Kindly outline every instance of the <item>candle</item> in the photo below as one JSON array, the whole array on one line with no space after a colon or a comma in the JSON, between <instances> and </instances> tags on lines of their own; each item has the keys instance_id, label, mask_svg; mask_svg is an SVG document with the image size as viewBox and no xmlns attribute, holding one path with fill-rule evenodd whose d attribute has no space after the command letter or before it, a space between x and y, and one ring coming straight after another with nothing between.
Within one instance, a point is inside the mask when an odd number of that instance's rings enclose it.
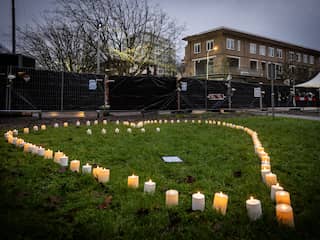
<instances>
[{"instance_id":1,"label":"candle","mask_svg":"<svg viewBox=\"0 0 320 240\"><path fill-rule=\"evenodd\" d=\"M119 119L118 121L117 119L116 124L119 125L120 123Z\"/></svg>"},{"instance_id":2,"label":"candle","mask_svg":"<svg viewBox=\"0 0 320 240\"><path fill-rule=\"evenodd\" d=\"M90 126L91 124L89 120L87 121L86 122L86 126Z\"/></svg>"},{"instance_id":3,"label":"candle","mask_svg":"<svg viewBox=\"0 0 320 240\"><path fill-rule=\"evenodd\" d=\"M153 182L150 178L149 181L145 182L144 185L144 192L149 193L153 193L155 192L156 184L157 183Z\"/></svg>"},{"instance_id":4,"label":"candle","mask_svg":"<svg viewBox=\"0 0 320 240\"><path fill-rule=\"evenodd\" d=\"M110 170L105 168L101 168L98 174L98 180L100 183L104 183L109 182L110 174Z\"/></svg>"},{"instance_id":5,"label":"candle","mask_svg":"<svg viewBox=\"0 0 320 240\"><path fill-rule=\"evenodd\" d=\"M169 207L170 207L178 205L179 198L179 194L177 190L167 190L166 193L166 206Z\"/></svg>"},{"instance_id":6,"label":"candle","mask_svg":"<svg viewBox=\"0 0 320 240\"><path fill-rule=\"evenodd\" d=\"M260 200L256 199L254 199L251 195L250 199L246 200L246 207L248 216L250 220L254 221L258 219L262 216L262 211L261 204Z\"/></svg>"},{"instance_id":7,"label":"candle","mask_svg":"<svg viewBox=\"0 0 320 240\"><path fill-rule=\"evenodd\" d=\"M78 160L72 160L70 163L70 170L74 172L79 172L80 170L79 171L80 167L80 161Z\"/></svg>"},{"instance_id":8,"label":"candle","mask_svg":"<svg viewBox=\"0 0 320 240\"><path fill-rule=\"evenodd\" d=\"M18 130L16 129L15 128L12 132L14 136L17 136L18 134Z\"/></svg>"},{"instance_id":9,"label":"candle","mask_svg":"<svg viewBox=\"0 0 320 240\"><path fill-rule=\"evenodd\" d=\"M177 123L181 123L180 122L179 118L178 120L176 120Z\"/></svg>"},{"instance_id":10,"label":"candle","mask_svg":"<svg viewBox=\"0 0 320 240\"><path fill-rule=\"evenodd\" d=\"M38 131L38 126L34 126L33 129L34 131Z\"/></svg>"},{"instance_id":11,"label":"candle","mask_svg":"<svg viewBox=\"0 0 320 240\"><path fill-rule=\"evenodd\" d=\"M165 124L169 122L168 121L166 118L164 121Z\"/></svg>"},{"instance_id":12,"label":"candle","mask_svg":"<svg viewBox=\"0 0 320 240\"><path fill-rule=\"evenodd\" d=\"M271 167L270 163L261 163L261 170L266 169L266 170L270 170L271 172Z\"/></svg>"},{"instance_id":13,"label":"candle","mask_svg":"<svg viewBox=\"0 0 320 240\"><path fill-rule=\"evenodd\" d=\"M35 145L34 146L33 144L31 153L34 154L38 154L39 147Z\"/></svg>"},{"instance_id":14,"label":"candle","mask_svg":"<svg viewBox=\"0 0 320 240\"><path fill-rule=\"evenodd\" d=\"M90 174L92 170L92 166L87 163L85 164L87 165L83 165L82 168L82 173L85 174Z\"/></svg>"},{"instance_id":15,"label":"candle","mask_svg":"<svg viewBox=\"0 0 320 240\"><path fill-rule=\"evenodd\" d=\"M77 120L76 123L76 127L80 127L80 123L81 124L79 120Z\"/></svg>"},{"instance_id":16,"label":"candle","mask_svg":"<svg viewBox=\"0 0 320 240\"><path fill-rule=\"evenodd\" d=\"M24 143L24 140L20 138L18 138L16 142L16 145L19 147L23 147Z\"/></svg>"},{"instance_id":17,"label":"candle","mask_svg":"<svg viewBox=\"0 0 320 240\"><path fill-rule=\"evenodd\" d=\"M24 150L22 151L26 152L30 151L28 150L31 144L29 143L25 143L24 146Z\"/></svg>"},{"instance_id":18,"label":"candle","mask_svg":"<svg viewBox=\"0 0 320 240\"><path fill-rule=\"evenodd\" d=\"M41 147L38 148L38 153L36 153L40 156L44 156L45 152L45 149Z\"/></svg>"},{"instance_id":19,"label":"candle","mask_svg":"<svg viewBox=\"0 0 320 240\"><path fill-rule=\"evenodd\" d=\"M160 132L160 128L158 126L156 129L157 132Z\"/></svg>"},{"instance_id":20,"label":"candle","mask_svg":"<svg viewBox=\"0 0 320 240\"><path fill-rule=\"evenodd\" d=\"M116 135L117 134L121 131L117 128L115 130Z\"/></svg>"},{"instance_id":21,"label":"candle","mask_svg":"<svg viewBox=\"0 0 320 240\"><path fill-rule=\"evenodd\" d=\"M255 153L258 154L259 154L259 153L264 151L264 148L260 146L259 146L255 148Z\"/></svg>"},{"instance_id":22,"label":"candle","mask_svg":"<svg viewBox=\"0 0 320 240\"><path fill-rule=\"evenodd\" d=\"M56 122L54 125L54 128L58 128L59 126L58 122L57 124Z\"/></svg>"},{"instance_id":23,"label":"candle","mask_svg":"<svg viewBox=\"0 0 320 240\"><path fill-rule=\"evenodd\" d=\"M144 133L145 133L145 128L141 128L141 132Z\"/></svg>"},{"instance_id":24,"label":"candle","mask_svg":"<svg viewBox=\"0 0 320 240\"><path fill-rule=\"evenodd\" d=\"M128 176L128 187L131 188L138 188L139 186L139 176L135 176L134 173L132 176Z\"/></svg>"},{"instance_id":25,"label":"candle","mask_svg":"<svg viewBox=\"0 0 320 240\"><path fill-rule=\"evenodd\" d=\"M223 215L227 214L226 213L228 200L228 196L226 195L221 192L219 193L215 193L213 203L213 208L215 209Z\"/></svg>"},{"instance_id":26,"label":"candle","mask_svg":"<svg viewBox=\"0 0 320 240\"><path fill-rule=\"evenodd\" d=\"M57 151L59 152L55 152L54 157L54 162L59 163L61 157L64 155L63 152Z\"/></svg>"},{"instance_id":27,"label":"candle","mask_svg":"<svg viewBox=\"0 0 320 240\"><path fill-rule=\"evenodd\" d=\"M198 120L198 123L201 124L201 120Z\"/></svg>"},{"instance_id":28,"label":"candle","mask_svg":"<svg viewBox=\"0 0 320 240\"><path fill-rule=\"evenodd\" d=\"M68 157L65 155L64 155L61 157L60 158L59 162L61 166L65 167L68 166Z\"/></svg>"},{"instance_id":29,"label":"candle","mask_svg":"<svg viewBox=\"0 0 320 240\"><path fill-rule=\"evenodd\" d=\"M29 134L29 128L24 128L23 131L24 134Z\"/></svg>"},{"instance_id":30,"label":"candle","mask_svg":"<svg viewBox=\"0 0 320 240\"><path fill-rule=\"evenodd\" d=\"M264 155L260 157L261 161L264 162L270 162L270 157L268 155Z\"/></svg>"},{"instance_id":31,"label":"candle","mask_svg":"<svg viewBox=\"0 0 320 240\"><path fill-rule=\"evenodd\" d=\"M41 125L41 130L46 130L46 125Z\"/></svg>"},{"instance_id":32,"label":"candle","mask_svg":"<svg viewBox=\"0 0 320 240\"><path fill-rule=\"evenodd\" d=\"M192 210L195 211L197 210L204 211L205 207L205 198L204 194L202 194L199 192L192 194Z\"/></svg>"},{"instance_id":33,"label":"candle","mask_svg":"<svg viewBox=\"0 0 320 240\"><path fill-rule=\"evenodd\" d=\"M127 131L128 133L132 133L132 132L131 128L128 128Z\"/></svg>"},{"instance_id":34,"label":"candle","mask_svg":"<svg viewBox=\"0 0 320 240\"><path fill-rule=\"evenodd\" d=\"M68 127L68 122L64 122L63 126L66 127Z\"/></svg>"},{"instance_id":35,"label":"candle","mask_svg":"<svg viewBox=\"0 0 320 240\"><path fill-rule=\"evenodd\" d=\"M280 186L278 182L276 185L272 185L271 188L271 200L274 201L275 201L275 193L278 191L282 191L283 189L284 188Z\"/></svg>"},{"instance_id":36,"label":"candle","mask_svg":"<svg viewBox=\"0 0 320 240\"><path fill-rule=\"evenodd\" d=\"M53 157L53 151L49 149L45 151L44 156L45 159L52 159Z\"/></svg>"},{"instance_id":37,"label":"candle","mask_svg":"<svg viewBox=\"0 0 320 240\"><path fill-rule=\"evenodd\" d=\"M266 180L265 177L266 179L266 174L267 174L271 173L270 169L263 168L261 171L261 173L262 179L265 184Z\"/></svg>"},{"instance_id":38,"label":"candle","mask_svg":"<svg viewBox=\"0 0 320 240\"><path fill-rule=\"evenodd\" d=\"M107 125L107 120L103 120L103 125Z\"/></svg>"},{"instance_id":39,"label":"candle","mask_svg":"<svg viewBox=\"0 0 320 240\"><path fill-rule=\"evenodd\" d=\"M173 124L174 122L174 120L169 121Z\"/></svg>"},{"instance_id":40,"label":"candle","mask_svg":"<svg viewBox=\"0 0 320 240\"><path fill-rule=\"evenodd\" d=\"M101 133L101 134L105 135L106 133L106 129L102 128Z\"/></svg>"},{"instance_id":41,"label":"candle","mask_svg":"<svg viewBox=\"0 0 320 240\"><path fill-rule=\"evenodd\" d=\"M281 224L286 225L290 227L294 227L294 221L293 210L291 206L286 204L277 204L276 207L276 216L279 224Z\"/></svg>"},{"instance_id":42,"label":"candle","mask_svg":"<svg viewBox=\"0 0 320 240\"><path fill-rule=\"evenodd\" d=\"M271 186L276 184L277 182L277 178L276 174L271 173L267 173L265 176L265 182L267 185L267 186L271 187Z\"/></svg>"},{"instance_id":43,"label":"candle","mask_svg":"<svg viewBox=\"0 0 320 240\"><path fill-rule=\"evenodd\" d=\"M281 190L280 190L276 192L275 195L276 204L286 204L291 205L290 195L289 192Z\"/></svg>"},{"instance_id":44,"label":"candle","mask_svg":"<svg viewBox=\"0 0 320 240\"><path fill-rule=\"evenodd\" d=\"M86 135L92 135L92 130L91 129L87 129L86 133L88 134Z\"/></svg>"},{"instance_id":45,"label":"candle","mask_svg":"<svg viewBox=\"0 0 320 240\"><path fill-rule=\"evenodd\" d=\"M94 177L97 178L98 178L99 172L101 168L98 166L92 169L94 170L92 172Z\"/></svg>"}]
</instances>

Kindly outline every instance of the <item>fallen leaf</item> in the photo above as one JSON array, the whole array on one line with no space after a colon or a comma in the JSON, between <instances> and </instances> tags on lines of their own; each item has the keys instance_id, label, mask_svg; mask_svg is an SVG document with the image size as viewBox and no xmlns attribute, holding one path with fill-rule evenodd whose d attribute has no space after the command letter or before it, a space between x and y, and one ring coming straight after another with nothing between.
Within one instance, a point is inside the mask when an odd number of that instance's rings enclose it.
<instances>
[{"instance_id":1,"label":"fallen leaf","mask_svg":"<svg viewBox=\"0 0 320 240\"><path fill-rule=\"evenodd\" d=\"M101 210L108 208L111 204L112 202L112 196L108 196L104 199L103 203L99 204L97 208Z\"/></svg>"},{"instance_id":2,"label":"fallen leaf","mask_svg":"<svg viewBox=\"0 0 320 240\"><path fill-rule=\"evenodd\" d=\"M196 179L192 176L188 175L190 176L187 176L184 180L184 182L188 183L192 183L196 181Z\"/></svg>"}]
</instances>

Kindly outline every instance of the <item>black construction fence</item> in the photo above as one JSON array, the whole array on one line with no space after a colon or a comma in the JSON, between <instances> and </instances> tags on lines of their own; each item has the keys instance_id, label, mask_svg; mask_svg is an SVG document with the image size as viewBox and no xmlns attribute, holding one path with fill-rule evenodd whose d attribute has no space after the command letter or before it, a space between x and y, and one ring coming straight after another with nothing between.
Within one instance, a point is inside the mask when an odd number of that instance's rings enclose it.
<instances>
[{"instance_id":1,"label":"black construction fence","mask_svg":"<svg viewBox=\"0 0 320 240\"><path fill-rule=\"evenodd\" d=\"M238 82L235 78L231 81L218 81L189 78L183 78L178 81L173 77L140 76L136 77L122 76L113 76L108 78L107 90L109 94L108 101L111 110L176 110L180 102L180 109L217 109L230 107L235 108L259 108L261 99L263 108L271 106L271 86L267 84L261 85L257 83L246 83ZM23 110L52 110L56 111L65 110L96 110L105 105L105 75L84 74L38 70L28 68L6 67L0 67L0 109ZM296 106L301 107L319 105L319 94L316 89L301 89L296 89ZM274 85L274 91L275 107L293 107L292 89L288 86ZM262 98L258 97L260 88L262 92ZM10 75L15 75L14 79L10 80Z\"/></svg>"}]
</instances>

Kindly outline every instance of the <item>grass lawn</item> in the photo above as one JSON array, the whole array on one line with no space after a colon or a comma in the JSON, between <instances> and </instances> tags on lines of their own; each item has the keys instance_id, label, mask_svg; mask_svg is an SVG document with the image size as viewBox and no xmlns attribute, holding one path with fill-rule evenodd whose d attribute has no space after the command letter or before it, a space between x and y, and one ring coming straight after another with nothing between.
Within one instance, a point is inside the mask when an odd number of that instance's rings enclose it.
<instances>
[{"instance_id":1,"label":"grass lawn","mask_svg":"<svg viewBox=\"0 0 320 240\"><path fill-rule=\"evenodd\" d=\"M110 183L100 185L92 176L79 174L68 171L61 171L59 166L51 160L47 160L23 151L5 142L4 138L0 138L0 185L0 218L2 229L2 239L204 239L320 239L320 122L280 118L273 119L266 117L231 118L226 121L249 127L258 132L261 141L271 158L272 171L277 174L279 182L290 194L295 217L296 229L291 229L279 226L275 217L275 207L270 198L270 190L261 181L259 158L255 155L251 138L245 132L220 126L188 123L147 125L145 134L135 129L130 135L126 131L126 127L108 123L106 136L100 133L103 124L92 126L93 136L86 135L86 125L76 129L74 122L67 128L54 128L48 127L46 131L32 132L28 135L20 134L25 140L55 150L63 150L71 159L78 159L83 163L95 163L110 169ZM245 202L251 194L262 201L263 218L255 222L250 222L247 216ZM227 214L223 217L212 209L213 194L221 191L229 195ZM191 194L198 191L204 192L206 199L206 207L204 212L192 212L191 207ZM172 188L179 191L179 206L169 209L165 207L165 191ZM157 183L156 194L148 195L143 193L143 183L150 178ZM140 187L135 190L127 188L127 177L133 173L140 176ZM159 158L166 155L177 155L185 161L180 164L166 164ZM120 128L120 134L113 133L116 126ZM155 130L160 125L161 133ZM1 129L1 135L8 129Z\"/></svg>"}]
</instances>

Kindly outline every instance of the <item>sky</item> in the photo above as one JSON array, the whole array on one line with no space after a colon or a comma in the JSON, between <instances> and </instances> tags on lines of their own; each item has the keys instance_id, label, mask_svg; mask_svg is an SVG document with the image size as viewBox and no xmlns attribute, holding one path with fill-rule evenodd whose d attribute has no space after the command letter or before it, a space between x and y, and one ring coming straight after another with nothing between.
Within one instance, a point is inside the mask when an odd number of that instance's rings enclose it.
<instances>
[{"instance_id":1,"label":"sky","mask_svg":"<svg viewBox=\"0 0 320 240\"><path fill-rule=\"evenodd\" d=\"M157 4L181 25L185 25L186 29L180 38L218 27L223 26L240 30L280 40L314 49L320 50L320 0L148 0ZM18 26L23 26L26 24L32 24L32 20L41 20L41 16L55 7L55 0L16 0L16 22ZM0 43L11 49L10 31L11 27L10 19L11 9L11 0L0 0ZM178 51L179 57L183 58L183 48ZM182 45L187 44L182 41Z\"/></svg>"}]
</instances>

